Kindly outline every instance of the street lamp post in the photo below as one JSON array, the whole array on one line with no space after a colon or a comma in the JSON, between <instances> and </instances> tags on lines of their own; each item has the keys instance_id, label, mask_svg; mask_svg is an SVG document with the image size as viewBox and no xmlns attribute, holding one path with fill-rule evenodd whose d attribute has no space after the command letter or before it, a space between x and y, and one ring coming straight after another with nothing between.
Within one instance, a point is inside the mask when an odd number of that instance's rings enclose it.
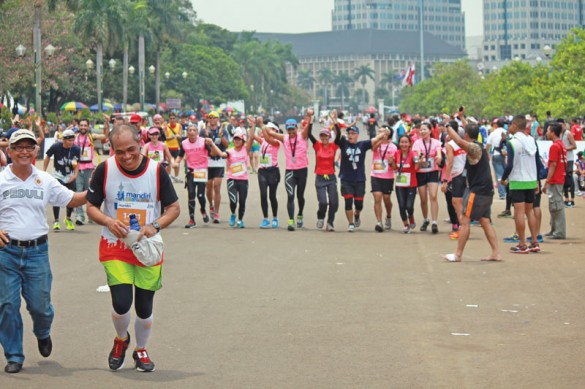
<instances>
[{"instance_id":1,"label":"street lamp post","mask_svg":"<svg viewBox=\"0 0 585 389\"><path fill-rule=\"evenodd\" d=\"M35 111L40 114L42 114L41 85L42 80L41 67L42 59L40 53L40 41L39 42L39 49L35 49L34 57L35 71ZM20 43L15 49L18 56L22 58L26 53L27 48ZM48 58L52 57L56 50L56 48L50 44L45 47L44 51Z\"/></svg>"},{"instance_id":2,"label":"street lamp post","mask_svg":"<svg viewBox=\"0 0 585 389\"><path fill-rule=\"evenodd\" d=\"M160 91L160 86L157 81L158 81L156 77L155 79L155 114L159 113L158 112L159 97ZM150 74L154 75L157 70L155 66L151 65L152 66L149 66L148 70Z\"/></svg>"}]
</instances>

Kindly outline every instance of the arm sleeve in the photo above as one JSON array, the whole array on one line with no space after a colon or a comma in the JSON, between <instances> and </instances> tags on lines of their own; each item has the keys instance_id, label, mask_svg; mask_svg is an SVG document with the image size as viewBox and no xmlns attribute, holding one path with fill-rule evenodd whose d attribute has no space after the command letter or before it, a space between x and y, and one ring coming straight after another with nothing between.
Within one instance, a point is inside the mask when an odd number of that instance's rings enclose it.
<instances>
[{"instance_id":1,"label":"arm sleeve","mask_svg":"<svg viewBox=\"0 0 585 389\"><path fill-rule=\"evenodd\" d=\"M509 176L513 168L514 154L514 150L511 143L509 142L508 141L507 148L508 153L507 158L507 164L504 170L504 172L501 179L506 180Z\"/></svg>"},{"instance_id":2,"label":"arm sleeve","mask_svg":"<svg viewBox=\"0 0 585 389\"><path fill-rule=\"evenodd\" d=\"M87 201L93 205L100 208L104 200L104 191L105 167L105 162L102 162L95 170L93 174L87 195Z\"/></svg>"},{"instance_id":3,"label":"arm sleeve","mask_svg":"<svg viewBox=\"0 0 585 389\"><path fill-rule=\"evenodd\" d=\"M161 204L164 208L177 201L178 197L175 190L170 178L168 174L164 168L159 168L160 192L160 198Z\"/></svg>"}]
</instances>

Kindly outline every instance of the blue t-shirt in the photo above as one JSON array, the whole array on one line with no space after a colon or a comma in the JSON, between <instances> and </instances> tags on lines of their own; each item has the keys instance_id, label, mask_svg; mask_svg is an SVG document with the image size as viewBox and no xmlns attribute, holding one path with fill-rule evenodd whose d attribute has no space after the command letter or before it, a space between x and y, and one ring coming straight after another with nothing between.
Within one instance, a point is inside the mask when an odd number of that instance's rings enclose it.
<instances>
[{"instance_id":1,"label":"blue t-shirt","mask_svg":"<svg viewBox=\"0 0 585 389\"><path fill-rule=\"evenodd\" d=\"M341 180L355 182L366 182L365 165L365 157L366 151L372 149L372 144L371 140L360 141L355 144L350 144L344 136L335 140L341 151L341 157L340 172L339 176Z\"/></svg>"}]
</instances>

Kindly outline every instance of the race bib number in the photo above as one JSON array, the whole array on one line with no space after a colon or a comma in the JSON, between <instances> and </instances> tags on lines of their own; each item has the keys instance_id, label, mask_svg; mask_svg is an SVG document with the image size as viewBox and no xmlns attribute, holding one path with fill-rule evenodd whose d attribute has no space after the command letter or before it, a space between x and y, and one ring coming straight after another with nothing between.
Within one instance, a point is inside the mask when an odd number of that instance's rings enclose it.
<instances>
[{"instance_id":1,"label":"race bib number","mask_svg":"<svg viewBox=\"0 0 585 389\"><path fill-rule=\"evenodd\" d=\"M161 162L161 160L162 160L160 151L156 150L157 151L149 151L148 153L148 157L153 160L157 162Z\"/></svg>"},{"instance_id":2,"label":"race bib number","mask_svg":"<svg viewBox=\"0 0 585 389\"><path fill-rule=\"evenodd\" d=\"M411 185L411 173L406 173L406 172L396 176L395 181L395 185L398 187L410 187Z\"/></svg>"},{"instance_id":3,"label":"race bib number","mask_svg":"<svg viewBox=\"0 0 585 389\"><path fill-rule=\"evenodd\" d=\"M373 163L373 167L374 173L379 174L383 174L388 172L388 165L387 161L383 160L374 160Z\"/></svg>"},{"instance_id":4,"label":"race bib number","mask_svg":"<svg viewBox=\"0 0 585 389\"><path fill-rule=\"evenodd\" d=\"M80 157L80 161L86 162L91 161L91 152L90 148L84 148Z\"/></svg>"},{"instance_id":5,"label":"race bib number","mask_svg":"<svg viewBox=\"0 0 585 389\"><path fill-rule=\"evenodd\" d=\"M140 226L144 226L146 224L148 203L126 202L118 202L116 209L116 219L122 221L126 225L130 226L130 214L135 214L140 225Z\"/></svg>"},{"instance_id":6,"label":"race bib number","mask_svg":"<svg viewBox=\"0 0 585 389\"><path fill-rule=\"evenodd\" d=\"M197 169L193 171L193 181L196 182L207 182L208 180L208 170L206 169Z\"/></svg>"},{"instance_id":7,"label":"race bib number","mask_svg":"<svg viewBox=\"0 0 585 389\"><path fill-rule=\"evenodd\" d=\"M261 167L265 168L272 167L272 156L271 154L267 154L263 156L261 154L260 159L260 161L259 162Z\"/></svg>"},{"instance_id":8,"label":"race bib number","mask_svg":"<svg viewBox=\"0 0 585 389\"><path fill-rule=\"evenodd\" d=\"M236 177L244 175L247 171L245 162L235 162L230 165L230 170L232 175Z\"/></svg>"},{"instance_id":9,"label":"race bib number","mask_svg":"<svg viewBox=\"0 0 585 389\"><path fill-rule=\"evenodd\" d=\"M419 171L422 172L428 172L433 171L435 165L433 164L435 163L434 159L430 158L425 160L420 163L420 167Z\"/></svg>"}]
</instances>

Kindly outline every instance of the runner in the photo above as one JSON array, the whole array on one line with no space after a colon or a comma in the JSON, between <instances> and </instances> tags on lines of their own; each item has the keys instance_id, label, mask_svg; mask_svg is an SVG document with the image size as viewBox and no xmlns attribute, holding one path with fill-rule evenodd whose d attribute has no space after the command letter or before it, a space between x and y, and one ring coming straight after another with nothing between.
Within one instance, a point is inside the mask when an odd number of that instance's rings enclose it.
<instances>
[{"instance_id":1,"label":"runner","mask_svg":"<svg viewBox=\"0 0 585 389\"><path fill-rule=\"evenodd\" d=\"M459 239L459 220L461 216L463 197L467 183L465 174L466 154L465 150L449 137L445 147L446 151L446 160L445 173L442 179L441 191L446 195L447 201L450 201L454 210L454 214L450 216L452 224L452 231L449 236L450 239L455 240ZM464 134L464 130L460 127L456 121L451 121L446 125L457 132L461 138Z\"/></svg>"},{"instance_id":2,"label":"runner","mask_svg":"<svg viewBox=\"0 0 585 389\"><path fill-rule=\"evenodd\" d=\"M359 133L358 127L352 126L347 128L347 135L342 135L334 113L333 118L334 124L334 130L336 134L335 143L339 146L341 158L340 168L341 194L345 200L345 213L349 224L348 228L348 232L354 232L361 224L360 214L363 208L363 203L365 192L365 183L366 179L365 170L365 155L368 150L379 146L383 138L389 131L384 129L372 139L362 141L358 141Z\"/></svg>"},{"instance_id":3,"label":"runner","mask_svg":"<svg viewBox=\"0 0 585 389\"><path fill-rule=\"evenodd\" d=\"M186 180L185 180L188 192L188 199L189 221L184 228L195 228L197 225L195 219L195 206L196 198L199 202L201 215L204 223L209 223L209 217L206 210L205 190L208 174L208 151L213 143L212 138L205 138L198 135L197 124L189 124L187 131L187 139L182 141L180 150L177 158L175 159L174 164L178 166L184 158L186 162L187 168Z\"/></svg>"},{"instance_id":4,"label":"runner","mask_svg":"<svg viewBox=\"0 0 585 389\"><path fill-rule=\"evenodd\" d=\"M327 215L326 231L333 232L335 215L338 209L339 205L337 190L337 179L335 175L335 161L336 153L339 148L337 144L331 142L331 130L327 127L322 127L319 134L319 141L311 133L313 123L309 123L309 138L312 142L316 157L315 174L316 175L315 182L318 202L317 221L316 227L321 230L325 224L325 216Z\"/></svg>"},{"instance_id":5,"label":"runner","mask_svg":"<svg viewBox=\"0 0 585 389\"><path fill-rule=\"evenodd\" d=\"M289 218L288 223L288 231L295 231L295 225L294 215L295 211L294 197L296 192L299 209L296 219L296 228L302 228L304 224L303 217L303 213L305 202L304 193L306 186L308 171L308 137L309 125L303 127L302 131L298 133L298 125L296 119L288 119L285 123L285 127L287 134L280 134L272 130L268 132L270 136L278 140L283 144L286 162L285 181L285 185L287 193L287 210ZM313 110L308 108L305 118L309 123L313 123Z\"/></svg>"},{"instance_id":6,"label":"runner","mask_svg":"<svg viewBox=\"0 0 585 389\"><path fill-rule=\"evenodd\" d=\"M278 127L274 122L269 122L262 130L262 136L255 135L255 139L260 145L260 154L258 176L258 180L260 191L260 196L263 219L259 227L265 229L272 227L273 228L279 228L277 190L281 178L278 163L278 153L282 144L270 136L268 130L280 131ZM272 223L270 223L268 216L268 197L270 198L270 202L272 213Z\"/></svg>"},{"instance_id":7,"label":"runner","mask_svg":"<svg viewBox=\"0 0 585 389\"><path fill-rule=\"evenodd\" d=\"M371 173L371 180L372 192L374 199L374 211L377 222L375 228L376 232L382 232L391 229L392 221L391 217L392 213L392 208L391 195L394 185L394 171L391 167L393 163L397 148L391 141L393 134L393 130L389 127L383 126L379 128L378 133L383 132L386 128L390 133L384 136L380 145L373 150ZM382 201L386 211L386 217L382 225Z\"/></svg>"},{"instance_id":8,"label":"runner","mask_svg":"<svg viewBox=\"0 0 585 389\"><path fill-rule=\"evenodd\" d=\"M575 185L573 177L573 170L574 166L576 145L574 137L567 125L563 119L558 119L558 122L562 123L563 131L561 135L561 139L564 143L567 154L566 172L565 181L563 188L564 196L564 203L567 208L573 208L575 205L574 196L575 198Z\"/></svg>"},{"instance_id":9,"label":"runner","mask_svg":"<svg viewBox=\"0 0 585 389\"><path fill-rule=\"evenodd\" d=\"M83 192L89 188L89 181L93 174L95 167L93 162L95 154L94 144L94 140L99 140L103 142L108 140L110 116L104 115L105 121L103 134L91 134L89 120L84 118L79 121L79 130L74 141L75 145L79 146L81 152L79 164L79 172L76 181L76 192ZM83 225L86 220L83 206L76 208L76 225Z\"/></svg>"},{"instance_id":10,"label":"runner","mask_svg":"<svg viewBox=\"0 0 585 389\"><path fill-rule=\"evenodd\" d=\"M547 138L554 143L549 148L548 170L548 174L543 188L543 192L548 194L549 201L550 221L551 231L544 235L556 240L562 240L566 239L566 231L565 206L563 202L563 188L565 181L567 158L567 152L561 138L562 124L554 122L547 127Z\"/></svg>"},{"instance_id":11,"label":"runner","mask_svg":"<svg viewBox=\"0 0 585 389\"><path fill-rule=\"evenodd\" d=\"M262 118L258 117L259 124L256 118L249 114L247 118L249 131L248 132L254 139L250 152L249 156L251 169L250 173L257 174L258 169L259 165L260 143L254 137L258 136L262 130L257 126L262 124Z\"/></svg>"},{"instance_id":12,"label":"runner","mask_svg":"<svg viewBox=\"0 0 585 389\"><path fill-rule=\"evenodd\" d=\"M245 228L243 218L245 213L248 190L249 152L252 146L253 140L253 136L247 136L244 130L237 130L234 134L234 147L222 152L214 142L211 150L214 155L218 155L222 158L226 158L228 167L228 179L227 184L231 214L229 223L230 227ZM239 203L238 213L236 218L236 209ZM254 130L250 128L250 133Z\"/></svg>"},{"instance_id":13,"label":"runner","mask_svg":"<svg viewBox=\"0 0 585 389\"><path fill-rule=\"evenodd\" d=\"M142 148L142 154L159 163L164 167L166 171L170 174L170 168L169 163L173 162L173 158L166 144L159 141L160 134L160 130L156 127L151 127L148 131L149 140Z\"/></svg>"},{"instance_id":14,"label":"runner","mask_svg":"<svg viewBox=\"0 0 585 389\"><path fill-rule=\"evenodd\" d=\"M99 258L106 272L111 295L113 309L111 315L116 334L113 347L107 360L111 371L123 368L126 352L131 340L128 330L131 319L131 310L133 299L136 313L135 329L136 347L133 354L136 370L143 372L155 371L155 366L146 349L153 324L153 306L155 292L162 287L162 260L157 264L146 267L137 258L132 250L124 245L123 239L128 235L130 214L136 214L141 228L137 239L151 238L167 227L179 216L180 210L177 196L169 176L159 164L140 154L140 135L134 126L122 125L114 129L110 135L110 140L115 156L101 163L96 170L91 183L91 189L88 194L88 216L98 224L103 225L99 248Z\"/></svg>"},{"instance_id":15,"label":"runner","mask_svg":"<svg viewBox=\"0 0 585 389\"><path fill-rule=\"evenodd\" d=\"M459 237L455 253L448 254L443 258L450 262L461 262L464 249L470 234L470 220L478 220L491 247L491 254L481 260L488 261L501 261L501 257L498 246L496 233L491 223L491 206L494 194L494 188L490 170L488 153L478 141L479 131L477 124L472 123L465 125L465 134L463 140L451 126L447 128L448 133L452 140L467 153L467 159L465 167L468 186L465 191L460 222Z\"/></svg>"},{"instance_id":16,"label":"runner","mask_svg":"<svg viewBox=\"0 0 585 389\"><path fill-rule=\"evenodd\" d=\"M430 198L432 223L431 227L433 235L438 233L438 226L437 222L438 214L438 200L437 196L439 181L439 173L442 160L441 144L439 140L431 138L431 131L427 123L423 123L420 127L419 132L420 138L414 142L412 149L419 159L420 167L416 174L418 189L423 217L423 222L420 228L422 232L426 231L429 225L428 210L428 202Z\"/></svg>"},{"instance_id":17,"label":"runner","mask_svg":"<svg viewBox=\"0 0 585 389\"><path fill-rule=\"evenodd\" d=\"M177 157L179 152L180 144L182 140L182 133L183 133L181 124L177 122L176 114L172 113L169 116L169 122L164 130L165 134L165 144L170 152L172 159L168 160L169 163L172 163L173 159ZM171 179L178 184L183 182L178 175L179 167L173 167L174 175L175 176L171 175Z\"/></svg>"},{"instance_id":18,"label":"runner","mask_svg":"<svg viewBox=\"0 0 585 389\"><path fill-rule=\"evenodd\" d=\"M210 207L210 212L213 223L218 224L220 223L219 211L221 203L221 185L225 172L225 163L223 159L218 156L212 155L209 149L208 162L208 180L206 186L206 197ZM222 126L219 125L219 116L216 111L211 111L206 117L209 122L204 128L200 129L199 136L206 138L211 138L215 145L224 153L229 144L229 136Z\"/></svg>"},{"instance_id":19,"label":"runner","mask_svg":"<svg viewBox=\"0 0 585 389\"><path fill-rule=\"evenodd\" d=\"M414 220L414 204L417 192L417 181L416 172L420 165L420 161L412 149L412 144L409 135L403 135L398 139L399 145L395 153L392 163L392 167L394 171L395 177L396 195L402 221L404 226L403 233L408 234L417 226Z\"/></svg>"},{"instance_id":20,"label":"runner","mask_svg":"<svg viewBox=\"0 0 585 389\"><path fill-rule=\"evenodd\" d=\"M64 130L62 136L62 141L55 143L47 150L43 165L43 170L47 171L52 156L53 160L53 175L61 185L72 191L75 191L76 180L79 170L80 148L74 144L75 135L72 130ZM66 229L71 231L76 228L71 218L74 208L66 207L66 217L64 221ZM53 211L54 219L53 230L58 232L61 228L59 220L60 207L53 205Z\"/></svg>"}]
</instances>

